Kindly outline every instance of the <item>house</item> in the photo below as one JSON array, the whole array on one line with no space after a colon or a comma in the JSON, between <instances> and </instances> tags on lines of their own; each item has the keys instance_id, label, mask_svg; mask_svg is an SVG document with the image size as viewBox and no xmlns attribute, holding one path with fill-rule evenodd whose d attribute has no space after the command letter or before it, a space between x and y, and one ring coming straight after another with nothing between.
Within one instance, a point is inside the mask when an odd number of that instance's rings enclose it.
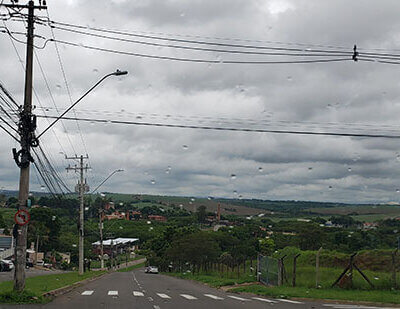
<instances>
[{"instance_id":1,"label":"house","mask_svg":"<svg viewBox=\"0 0 400 309\"><path fill-rule=\"evenodd\" d=\"M362 228L366 230L371 229L376 229L378 226L378 224L374 222L367 222L363 223L363 224Z\"/></svg>"},{"instance_id":2,"label":"house","mask_svg":"<svg viewBox=\"0 0 400 309\"><path fill-rule=\"evenodd\" d=\"M138 248L139 239L137 238L117 238L113 239L103 240L103 254L108 254L106 255L111 256L111 253L114 252L114 254L131 253L137 250ZM99 255L101 254L101 242L99 241L95 241L97 242L92 243L92 247L93 251L94 254Z\"/></svg>"},{"instance_id":3,"label":"house","mask_svg":"<svg viewBox=\"0 0 400 309\"><path fill-rule=\"evenodd\" d=\"M150 215L149 214L148 219L152 221L165 222L167 221L167 218L163 216L157 215Z\"/></svg>"},{"instance_id":4,"label":"house","mask_svg":"<svg viewBox=\"0 0 400 309\"><path fill-rule=\"evenodd\" d=\"M121 213L118 211L116 211L108 215L104 215L103 218L104 219L110 220L119 219L125 219L125 213Z\"/></svg>"},{"instance_id":5,"label":"house","mask_svg":"<svg viewBox=\"0 0 400 309\"><path fill-rule=\"evenodd\" d=\"M115 209L115 206L113 202L108 202L110 203L107 203L104 207L105 210Z\"/></svg>"}]
</instances>

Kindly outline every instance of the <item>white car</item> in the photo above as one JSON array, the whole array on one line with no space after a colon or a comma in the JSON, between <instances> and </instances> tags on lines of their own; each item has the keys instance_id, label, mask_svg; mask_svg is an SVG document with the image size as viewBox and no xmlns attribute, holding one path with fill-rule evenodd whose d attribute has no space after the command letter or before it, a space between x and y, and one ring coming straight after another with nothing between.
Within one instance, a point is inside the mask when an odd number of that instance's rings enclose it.
<instances>
[{"instance_id":1,"label":"white car","mask_svg":"<svg viewBox=\"0 0 400 309\"><path fill-rule=\"evenodd\" d=\"M145 273L159 274L158 273L158 267L154 266L149 266L145 268Z\"/></svg>"},{"instance_id":2,"label":"white car","mask_svg":"<svg viewBox=\"0 0 400 309\"><path fill-rule=\"evenodd\" d=\"M12 261L10 260L0 260L1 265L2 263L1 268L5 271L12 271L10 270L14 269L14 265Z\"/></svg>"}]
</instances>

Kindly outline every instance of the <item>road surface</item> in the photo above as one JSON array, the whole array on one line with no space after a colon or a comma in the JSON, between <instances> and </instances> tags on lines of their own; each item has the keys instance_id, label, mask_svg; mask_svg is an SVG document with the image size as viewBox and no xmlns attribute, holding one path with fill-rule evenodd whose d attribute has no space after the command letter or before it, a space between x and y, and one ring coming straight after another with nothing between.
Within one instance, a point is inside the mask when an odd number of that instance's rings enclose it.
<instances>
[{"instance_id":1,"label":"road surface","mask_svg":"<svg viewBox=\"0 0 400 309\"><path fill-rule=\"evenodd\" d=\"M220 290L211 288L199 283L175 278L158 274L145 274L143 269L138 269L130 272L120 272L112 273L78 288L71 292L58 297L51 303L44 305L30 305L12 306L0 305L0 308L11 308L76 309L84 309L88 308L103 309L113 308L174 309L186 308L195 309L207 309L226 308L233 309L237 308L248 309L268 308L275 309L350 309L354 308L365 309L376 309L376 307L349 305L343 305L331 303L321 303L297 301L282 299L272 299L264 297L226 293Z\"/></svg>"}]
</instances>

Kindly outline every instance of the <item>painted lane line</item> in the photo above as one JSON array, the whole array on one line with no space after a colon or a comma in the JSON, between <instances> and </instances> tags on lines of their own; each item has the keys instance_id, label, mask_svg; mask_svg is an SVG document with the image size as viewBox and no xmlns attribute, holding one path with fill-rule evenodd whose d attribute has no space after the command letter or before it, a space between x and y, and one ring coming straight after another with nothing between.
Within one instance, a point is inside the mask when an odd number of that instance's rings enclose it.
<instances>
[{"instance_id":1,"label":"painted lane line","mask_svg":"<svg viewBox=\"0 0 400 309\"><path fill-rule=\"evenodd\" d=\"M165 294L161 293L156 293L158 296L164 299L170 299L171 297Z\"/></svg>"},{"instance_id":2,"label":"painted lane line","mask_svg":"<svg viewBox=\"0 0 400 309\"><path fill-rule=\"evenodd\" d=\"M82 291L81 295L88 296L92 295L94 292L93 290L88 290L83 292Z\"/></svg>"},{"instance_id":3,"label":"painted lane line","mask_svg":"<svg viewBox=\"0 0 400 309\"><path fill-rule=\"evenodd\" d=\"M285 299L276 299L282 302L285 302L295 304L303 304L305 303L297 301Z\"/></svg>"},{"instance_id":4,"label":"painted lane line","mask_svg":"<svg viewBox=\"0 0 400 309\"><path fill-rule=\"evenodd\" d=\"M210 294L204 294L204 296L217 300L222 300L225 298L220 297Z\"/></svg>"},{"instance_id":5,"label":"painted lane line","mask_svg":"<svg viewBox=\"0 0 400 309\"><path fill-rule=\"evenodd\" d=\"M133 295L136 296L140 297L138 296L143 296L145 295L141 292L137 291L133 291Z\"/></svg>"},{"instance_id":6,"label":"painted lane line","mask_svg":"<svg viewBox=\"0 0 400 309\"><path fill-rule=\"evenodd\" d=\"M252 297L252 299L261 301L271 303L276 303L276 301L273 301L268 299L256 297Z\"/></svg>"},{"instance_id":7,"label":"painted lane line","mask_svg":"<svg viewBox=\"0 0 400 309\"><path fill-rule=\"evenodd\" d=\"M189 300L197 300L197 298L191 295L185 294L181 294L179 295Z\"/></svg>"},{"instance_id":8,"label":"painted lane line","mask_svg":"<svg viewBox=\"0 0 400 309\"><path fill-rule=\"evenodd\" d=\"M118 291L108 291L108 295L111 296L118 296Z\"/></svg>"},{"instance_id":9,"label":"painted lane line","mask_svg":"<svg viewBox=\"0 0 400 309\"><path fill-rule=\"evenodd\" d=\"M236 300L245 301L250 301L250 299L247 299L236 296L228 295L228 297L229 297Z\"/></svg>"}]
</instances>

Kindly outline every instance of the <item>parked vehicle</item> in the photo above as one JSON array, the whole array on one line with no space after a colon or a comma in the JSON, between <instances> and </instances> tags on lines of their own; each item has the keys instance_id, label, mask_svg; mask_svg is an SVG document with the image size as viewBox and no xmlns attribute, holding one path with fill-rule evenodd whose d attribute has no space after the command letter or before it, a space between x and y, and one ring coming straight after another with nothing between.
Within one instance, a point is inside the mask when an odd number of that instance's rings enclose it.
<instances>
[{"instance_id":1,"label":"parked vehicle","mask_svg":"<svg viewBox=\"0 0 400 309\"><path fill-rule=\"evenodd\" d=\"M14 267L14 265L12 261L10 260L0 260L0 271L11 271Z\"/></svg>"},{"instance_id":2,"label":"parked vehicle","mask_svg":"<svg viewBox=\"0 0 400 309\"><path fill-rule=\"evenodd\" d=\"M154 266L147 266L145 269L145 273L159 274L158 273L158 267Z\"/></svg>"}]
</instances>

